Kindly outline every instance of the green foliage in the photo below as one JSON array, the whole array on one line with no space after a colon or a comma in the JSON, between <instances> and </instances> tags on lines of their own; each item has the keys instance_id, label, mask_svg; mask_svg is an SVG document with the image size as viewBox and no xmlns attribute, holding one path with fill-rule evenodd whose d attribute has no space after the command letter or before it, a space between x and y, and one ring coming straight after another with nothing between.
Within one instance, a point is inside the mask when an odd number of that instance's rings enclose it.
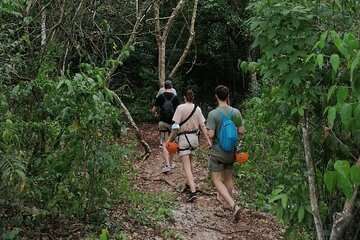
<instances>
[{"instance_id":1,"label":"green foliage","mask_svg":"<svg viewBox=\"0 0 360 240\"><path fill-rule=\"evenodd\" d=\"M268 145L265 151L271 147L278 154L283 152L284 144L277 138L286 136L286 133L277 133L274 129L287 127L297 129L300 120L306 118L310 123L309 129L313 161L316 163L317 185L320 194L319 201L321 217L325 219L325 229L329 230L331 226L331 216L343 206L344 198L340 198L334 195L328 196L321 190L325 187L333 193L337 188L348 198L352 197L353 187L357 180L350 178L358 172L357 167L350 167L359 154L359 124L355 117L359 115L358 110L358 86L359 42L351 30L340 27L346 22L343 18L336 26L331 22L335 16L340 17L337 7L324 4L320 6L314 5L308 1L258 1L250 4L249 9L253 11L254 15L248 22L254 38L253 47L259 50L260 56L256 64L255 70L261 77L262 93L259 98L251 101L264 105L261 112L254 112L254 107L250 105L246 111L258 116L261 121L250 121L251 127L260 128L257 132L265 131L270 137L263 140ZM291 159L297 161L300 167L296 168L290 165L283 173L276 176L277 186L282 186L273 190L269 201L271 208L288 226L287 235L293 239L311 232L313 225L311 218L311 211L306 211L309 207L307 189L305 182L306 176L300 173L289 186L289 179L284 178L285 173L292 173L296 169L301 169L305 173L305 167L301 160L302 151L299 132L293 131L289 136L296 141L290 141L300 147L287 148L295 156ZM249 70L249 63L239 61L237 66L245 72ZM335 161L335 171L325 171L327 166L332 166L334 159L347 159L343 162ZM351 9L342 9L344 18L349 19L353 13ZM261 158L272 159L262 153ZM268 166L264 165L265 170L274 170ZM276 139L275 144L270 138ZM309 216L305 222L307 212ZM253 152L257 146L253 146Z\"/></svg>"},{"instance_id":2,"label":"green foliage","mask_svg":"<svg viewBox=\"0 0 360 240\"><path fill-rule=\"evenodd\" d=\"M341 160L343 161L337 160L334 165L335 171L326 171L324 175L324 181L327 188L329 192L333 193L335 189L335 186L345 195L348 200L353 196L354 187L356 187L359 185L360 167L355 165L351 166L348 161Z\"/></svg>"},{"instance_id":3,"label":"green foliage","mask_svg":"<svg viewBox=\"0 0 360 240\"><path fill-rule=\"evenodd\" d=\"M10 231L8 231L2 234L2 236L1 236L3 240L10 240L17 239L19 235L20 231L20 229L18 228L16 228Z\"/></svg>"}]
</instances>

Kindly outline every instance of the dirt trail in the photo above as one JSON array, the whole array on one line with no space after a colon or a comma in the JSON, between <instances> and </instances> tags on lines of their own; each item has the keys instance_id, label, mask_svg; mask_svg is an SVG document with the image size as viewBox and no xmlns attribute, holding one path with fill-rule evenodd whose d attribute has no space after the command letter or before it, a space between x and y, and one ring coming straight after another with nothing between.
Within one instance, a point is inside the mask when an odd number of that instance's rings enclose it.
<instances>
[{"instance_id":1,"label":"dirt trail","mask_svg":"<svg viewBox=\"0 0 360 240\"><path fill-rule=\"evenodd\" d=\"M225 216L220 217L215 213L219 213L219 208L220 204L216 199L215 189L209 189L207 184L208 180L208 172L206 159L202 159L194 158L194 177L198 188L205 192L199 194L195 203L187 203L185 194L180 192L184 186L185 180L181 163L176 157L176 165L171 174L161 174L161 168L163 165L162 151L159 147L159 134L155 129L155 125L143 125L139 127L145 139L149 144L153 153L147 161L143 162L137 162L135 168L138 173L135 182L136 187L146 192L156 194L164 190L168 191L175 196L177 200L173 208L173 212L175 219L173 223L169 223L167 227L178 233L181 239L186 239L201 240L205 239L209 240L216 239L244 239L248 240L255 239L281 239L281 234L283 230L275 221L273 217L268 214L260 212L252 211L248 209L242 208L239 223L234 223L230 220L232 216L230 211L225 211ZM150 236L138 236L142 239L164 239L161 237L148 238ZM197 151L206 151L200 147Z\"/></svg>"}]
</instances>

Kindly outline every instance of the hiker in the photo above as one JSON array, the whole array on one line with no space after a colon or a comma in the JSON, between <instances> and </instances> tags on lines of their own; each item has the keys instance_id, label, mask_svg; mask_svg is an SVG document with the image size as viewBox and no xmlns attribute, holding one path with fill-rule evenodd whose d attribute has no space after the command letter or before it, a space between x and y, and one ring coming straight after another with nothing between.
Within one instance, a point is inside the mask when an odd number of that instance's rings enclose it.
<instances>
[{"instance_id":1,"label":"hiker","mask_svg":"<svg viewBox=\"0 0 360 240\"><path fill-rule=\"evenodd\" d=\"M158 92L156 96L156 98L161 94L165 92L165 86L161 87L158 91ZM171 91L174 95L177 95L176 89L172 86ZM171 83L171 79L170 78L166 79L169 80Z\"/></svg>"},{"instance_id":2,"label":"hiker","mask_svg":"<svg viewBox=\"0 0 360 240\"><path fill-rule=\"evenodd\" d=\"M174 124L172 126L172 130L168 139L165 144L166 144L174 139L178 146L178 155L182 162L183 167L187 181L186 187L186 191L188 191L187 202L193 202L197 198L193 174L192 171L192 154L195 149L199 146L199 134L201 129L206 139L208 146L211 147L211 142L208 136L207 131L205 124L205 118L202 113L201 109L193 103L194 98L194 94L192 90L187 90L187 91L184 97L184 103L178 106L173 117Z\"/></svg>"},{"instance_id":3,"label":"hiker","mask_svg":"<svg viewBox=\"0 0 360 240\"><path fill-rule=\"evenodd\" d=\"M160 110L160 117L158 125L158 128L161 134L161 141L164 142L168 137L171 131L171 127L173 123L172 119L175 111L178 106L180 102L178 97L172 93L172 83L169 79L164 82L165 92L161 94L157 97L154 105L152 109L152 114L156 117L158 113L158 110ZM174 156L170 156L166 148L163 148L163 153L165 161L165 165L162 169L162 173L167 173L171 171L171 169L175 167L173 160Z\"/></svg>"},{"instance_id":4,"label":"hiker","mask_svg":"<svg viewBox=\"0 0 360 240\"><path fill-rule=\"evenodd\" d=\"M156 96L156 99L161 93L162 95L165 91L165 84L164 86L160 88ZM161 131L160 134L160 141L159 148L162 148L163 146L163 139L162 141L163 137ZM175 95L177 95L177 93L175 89L175 87L174 89L172 83L171 86L171 92ZM169 77L165 80L169 80L171 83L171 78Z\"/></svg>"},{"instance_id":5,"label":"hiker","mask_svg":"<svg viewBox=\"0 0 360 240\"><path fill-rule=\"evenodd\" d=\"M241 135L245 133L245 128L241 118L241 114L239 110L228 105L229 101L229 88L223 85L220 85L215 88L215 96L218 104L217 108L211 111L208 115L206 126L208 131L208 135L213 144L209 154L208 165L210 171L212 175L213 182L217 191L231 208L233 213L233 220L237 222L240 216L240 209L234 200L232 195L233 191L233 182L232 175L236 143L225 150L220 141L224 135L220 135L220 128L224 128L222 122L224 118L233 116L231 115L237 115L241 119L240 124L236 125L234 123L234 133L236 136L236 141L239 133Z\"/></svg>"}]
</instances>

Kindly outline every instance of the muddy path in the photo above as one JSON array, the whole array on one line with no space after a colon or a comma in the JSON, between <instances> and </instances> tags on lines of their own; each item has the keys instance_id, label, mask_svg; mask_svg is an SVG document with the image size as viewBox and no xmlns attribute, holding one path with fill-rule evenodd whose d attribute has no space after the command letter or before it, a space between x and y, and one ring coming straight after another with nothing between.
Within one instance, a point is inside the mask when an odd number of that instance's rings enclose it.
<instances>
[{"instance_id":1,"label":"muddy path","mask_svg":"<svg viewBox=\"0 0 360 240\"><path fill-rule=\"evenodd\" d=\"M173 222L168 223L167 227L177 233L178 238L199 240L206 239L210 240L215 239L245 239L250 240L267 239L271 240L276 239L280 239L283 232L283 228L277 224L274 218L269 214L242 208L239 223L232 223L232 214L229 210L224 212L219 209L221 205L217 199L215 188L212 187L208 174L206 155L205 144L202 143L193 159L194 175L196 186L200 191L197 200L192 203L186 203L186 194L181 192L183 191L185 180L181 163L177 157L175 160L176 166L169 175L161 173L161 169L164 164L161 148L159 146L159 134L156 130L156 126L149 124L139 126L144 138L149 144L152 150L152 154L148 160L140 162L136 162L135 167L137 173L134 184L136 188L148 193L157 194L166 190L176 198L172 211L175 218ZM138 235L138 239L164 239L163 237L155 236L142 236ZM234 195L241 194L239 189L235 189Z\"/></svg>"}]
</instances>

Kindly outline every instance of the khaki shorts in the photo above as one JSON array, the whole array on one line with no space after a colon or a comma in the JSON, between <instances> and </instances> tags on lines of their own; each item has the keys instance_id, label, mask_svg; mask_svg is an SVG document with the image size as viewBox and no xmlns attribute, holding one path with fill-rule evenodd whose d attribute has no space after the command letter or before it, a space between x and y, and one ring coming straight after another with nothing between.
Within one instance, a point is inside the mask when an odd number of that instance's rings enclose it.
<instances>
[{"instance_id":1,"label":"khaki shorts","mask_svg":"<svg viewBox=\"0 0 360 240\"><path fill-rule=\"evenodd\" d=\"M215 157L210 155L208 161L208 166L210 171L213 172L221 172L225 170L232 170L234 162L229 163L225 163L218 161Z\"/></svg>"},{"instance_id":2,"label":"khaki shorts","mask_svg":"<svg viewBox=\"0 0 360 240\"><path fill-rule=\"evenodd\" d=\"M179 145L179 149L183 149L178 152L178 156L182 156L191 154L199 145L199 141L198 136L196 133L192 133L190 134L183 134L181 135L176 137L175 140L178 144ZM190 149L190 144L191 146L192 149Z\"/></svg>"},{"instance_id":3,"label":"khaki shorts","mask_svg":"<svg viewBox=\"0 0 360 240\"><path fill-rule=\"evenodd\" d=\"M162 121L160 121L158 125L158 129L161 133L161 139L164 143L166 141L168 137L170 132L171 132L171 124L166 123Z\"/></svg>"}]
</instances>

